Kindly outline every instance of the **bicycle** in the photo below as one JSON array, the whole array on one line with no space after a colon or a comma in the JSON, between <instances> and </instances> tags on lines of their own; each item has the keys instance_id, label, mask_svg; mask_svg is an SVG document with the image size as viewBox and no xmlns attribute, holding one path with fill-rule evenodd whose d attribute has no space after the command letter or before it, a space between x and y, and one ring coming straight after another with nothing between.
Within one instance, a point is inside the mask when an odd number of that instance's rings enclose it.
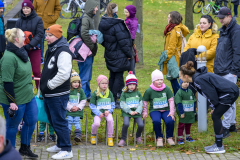
<instances>
[{"instance_id":1,"label":"bicycle","mask_svg":"<svg viewBox=\"0 0 240 160\"><path fill-rule=\"evenodd\" d=\"M194 14L195 13L197 14L200 13L202 9L205 5L205 0L197 0L194 4L192 8Z\"/></svg>"},{"instance_id":2,"label":"bicycle","mask_svg":"<svg viewBox=\"0 0 240 160\"><path fill-rule=\"evenodd\" d=\"M203 15L206 15L210 13L211 11L212 8L213 10L213 14L218 14L219 10L221 6L222 5L218 4L217 0L215 4L213 1L214 0L210 0L209 2L210 3L206 5L201 9L203 10L201 10ZM231 2L232 1L228 1L227 6L230 10L232 9Z\"/></svg>"}]
</instances>

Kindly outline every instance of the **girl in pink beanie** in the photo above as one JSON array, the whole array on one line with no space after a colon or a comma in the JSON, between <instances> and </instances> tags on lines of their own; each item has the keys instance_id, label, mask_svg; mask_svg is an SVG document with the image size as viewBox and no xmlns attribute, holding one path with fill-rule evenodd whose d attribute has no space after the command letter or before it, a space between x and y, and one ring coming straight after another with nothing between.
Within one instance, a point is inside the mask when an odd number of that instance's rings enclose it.
<instances>
[{"instance_id":1,"label":"girl in pink beanie","mask_svg":"<svg viewBox=\"0 0 240 160\"><path fill-rule=\"evenodd\" d=\"M114 123L112 115L113 111L115 107L115 103L112 92L108 89L108 79L107 77L103 75L99 75L97 79L98 88L92 93L89 106L92 112L91 113L93 117L94 115L94 123L92 124L92 128L91 135L92 133L91 140L91 144L96 144L96 136L99 126L100 126L101 118L105 117L107 121L108 135L108 144L109 146L113 146L113 139L112 139Z\"/></svg>"},{"instance_id":2,"label":"girl in pink beanie","mask_svg":"<svg viewBox=\"0 0 240 160\"><path fill-rule=\"evenodd\" d=\"M174 115L175 111L173 94L169 87L164 84L163 82L164 78L162 73L161 71L156 69L152 72L151 76L152 80L152 84L150 86L145 92L143 98L143 103L144 105L142 114L144 119L148 116L148 112L147 105L148 107L148 102L150 102L149 108L150 116L152 120L153 125L153 129L154 129L157 141L157 147L163 147L163 135L161 131L161 119L163 119L166 125L167 139L168 143L171 145L175 145L175 144L172 138L173 137L174 125L175 118Z\"/></svg>"}]
</instances>

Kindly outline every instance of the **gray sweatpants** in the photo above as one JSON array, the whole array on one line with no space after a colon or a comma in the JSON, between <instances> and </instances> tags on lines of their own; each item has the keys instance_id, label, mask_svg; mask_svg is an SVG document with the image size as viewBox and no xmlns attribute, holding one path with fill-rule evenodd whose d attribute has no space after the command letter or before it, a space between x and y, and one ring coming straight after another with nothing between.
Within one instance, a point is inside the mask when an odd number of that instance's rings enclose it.
<instances>
[{"instance_id":1,"label":"gray sweatpants","mask_svg":"<svg viewBox=\"0 0 240 160\"><path fill-rule=\"evenodd\" d=\"M231 125L235 125L236 123L235 119L236 115L236 106L234 102L232 106L233 107L231 107L223 114L223 118L222 123L223 127L229 129ZM230 73L224 76L223 77L228 80L236 84L237 82L237 77L236 75L234 76Z\"/></svg>"},{"instance_id":2,"label":"gray sweatpants","mask_svg":"<svg viewBox=\"0 0 240 160\"><path fill-rule=\"evenodd\" d=\"M125 142L126 141L128 128L129 126L130 121L130 117L125 116L124 118L123 116L123 122L122 133L121 140L122 138ZM140 116L139 118L135 118L136 124L137 122L138 128L136 134L136 138L140 137L142 132L144 128L144 124L142 119Z\"/></svg>"}]
</instances>

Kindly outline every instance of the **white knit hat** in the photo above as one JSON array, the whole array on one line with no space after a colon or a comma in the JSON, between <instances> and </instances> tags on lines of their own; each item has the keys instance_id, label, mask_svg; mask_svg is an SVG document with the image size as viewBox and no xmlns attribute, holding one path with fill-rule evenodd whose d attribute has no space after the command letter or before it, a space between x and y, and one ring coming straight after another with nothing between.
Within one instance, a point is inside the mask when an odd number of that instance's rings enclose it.
<instances>
[{"instance_id":1,"label":"white knit hat","mask_svg":"<svg viewBox=\"0 0 240 160\"><path fill-rule=\"evenodd\" d=\"M153 71L151 75L152 82L153 82L159 79L164 79L164 77L161 71L157 69Z\"/></svg>"},{"instance_id":2,"label":"white knit hat","mask_svg":"<svg viewBox=\"0 0 240 160\"><path fill-rule=\"evenodd\" d=\"M135 75L134 75L132 71L129 71L128 75L127 75L126 79L125 83L126 81L126 86L128 86L130 84L136 84L137 86L137 79Z\"/></svg>"}]
</instances>

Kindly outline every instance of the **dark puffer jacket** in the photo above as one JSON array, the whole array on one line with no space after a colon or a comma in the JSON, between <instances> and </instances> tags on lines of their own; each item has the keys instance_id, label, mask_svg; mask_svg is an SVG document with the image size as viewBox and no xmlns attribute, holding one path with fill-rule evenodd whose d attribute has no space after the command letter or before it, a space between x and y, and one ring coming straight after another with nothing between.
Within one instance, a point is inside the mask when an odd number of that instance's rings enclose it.
<instances>
[{"instance_id":1,"label":"dark puffer jacket","mask_svg":"<svg viewBox=\"0 0 240 160\"><path fill-rule=\"evenodd\" d=\"M106 64L108 69L113 72L120 72L125 71L130 69L130 60L128 60L128 58L132 58L132 45L133 47L131 36L129 30L128 30L126 25L122 19L118 19L109 17L104 17L104 15L101 19L99 26L99 30L103 35L104 41L102 44L105 48L105 54L104 56L106 60Z\"/></svg>"},{"instance_id":2,"label":"dark puffer jacket","mask_svg":"<svg viewBox=\"0 0 240 160\"><path fill-rule=\"evenodd\" d=\"M22 11L21 12L21 18L17 21L15 26L16 28L20 28L23 31L28 31L32 32L34 38L31 40L29 44L33 47L34 47L41 43L44 33L44 28L42 19L36 14L35 10L32 10L31 14L30 15L26 17Z\"/></svg>"}]
</instances>

